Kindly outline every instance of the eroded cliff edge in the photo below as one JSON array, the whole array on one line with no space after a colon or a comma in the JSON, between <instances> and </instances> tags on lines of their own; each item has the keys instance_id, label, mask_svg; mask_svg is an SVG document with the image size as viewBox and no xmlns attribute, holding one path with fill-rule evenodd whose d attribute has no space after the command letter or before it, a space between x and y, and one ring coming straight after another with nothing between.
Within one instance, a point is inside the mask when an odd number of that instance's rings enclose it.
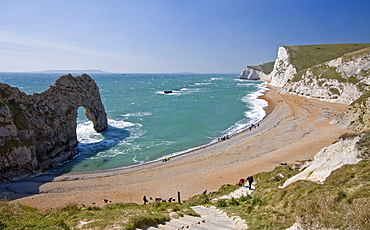
<instances>
[{"instance_id":1,"label":"eroded cliff edge","mask_svg":"<svg viewBox=\"0 0 370 230\"><path fill-rule=\"evenodd\" d=\"M289 46L279 47L278 51L278 55L271 73L261 78L261 80L269 81L271 85L282 87L283 92L288 93L293 93L332 102L350 104L370 89L370 82L369 78L370 70L370 43L363 44L341 44L294 46Z\"/></svg>"},{"instance_id":2,"label":"eroded cliff edge","mask_svg":"<svg viewBox=\"0 0 370 230\"><path fill-rule=\"evenodd\" d=\"M0 84L0 182L9 181L30 176L49 169L75 156L77 152L74 148L77 144L76 126L77 110L80 107L84 107L86 117L93 122L95 131L100 132L104 130L108 127L106 113L100 97L99 89L94 80L89 76L85 74L74 78L71 74L59 77L50 88L40 94L26 95L17 88L4 84Z\"/></svg>"},{"instance_id":3,"label":"eroded cliff edge","mask_svg":"<svg viewBox=\"0 0 370 230\"><path fill-rule=\"evenodd\" d=\"M323 182L328 175L334 170L339 168L346 164L354 164L365 158L370 156L370 57L370 43L363 43L359 44L333 44L321 45L289 46L279 47L278 51L278 55L270 74L260 74L260 79L267 81L272 85L281 87L281 93L291 93L332 102L343 103L349 105L346 111L334 118L333 122L341 125L354 132L340 137L337 142L321 150L315 157L307 169L293 178L288 180L285 186L298 180L309 180ZM241 75L246 71L244 69Z\"/></svg>"}]
</instances>

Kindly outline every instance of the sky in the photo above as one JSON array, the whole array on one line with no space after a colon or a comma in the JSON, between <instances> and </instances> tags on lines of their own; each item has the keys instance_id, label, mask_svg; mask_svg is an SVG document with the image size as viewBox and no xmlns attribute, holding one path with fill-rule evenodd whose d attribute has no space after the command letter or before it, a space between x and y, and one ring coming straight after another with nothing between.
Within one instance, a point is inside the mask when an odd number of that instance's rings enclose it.
<instances>
[{"instance_id":1,"label":"sky","mask_svg":"<svg viewBox=\"0 0 370 230\"><path fill-rule=\"evenodd\" d=\"M19 72L53 70L100 70L117 73L174 73L183 72L206 73L240 73L246 65L255 65L276 60L278 46L341 43L370 43L370 0L205 0L24 0L0 0L0 72Z\"/></svg>"}]
</instances>

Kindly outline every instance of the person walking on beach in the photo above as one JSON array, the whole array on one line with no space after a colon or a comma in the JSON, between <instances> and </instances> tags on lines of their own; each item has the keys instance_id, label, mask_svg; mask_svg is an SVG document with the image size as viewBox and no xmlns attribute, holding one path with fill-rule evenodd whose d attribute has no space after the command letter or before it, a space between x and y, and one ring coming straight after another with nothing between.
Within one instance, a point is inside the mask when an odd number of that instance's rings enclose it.
<instances>
[{"instance_id":1,"label":"person walking on beach","mask_svg":"<svg viewBox=\"0 0 370 230\"><path fill-rule=\"evenodd\" d=\"M253 181L253 176L249 176L246 178L249 184L249 190L252 190L252 187L251 187L254 180Z\"/></svg>"}]
</instances>

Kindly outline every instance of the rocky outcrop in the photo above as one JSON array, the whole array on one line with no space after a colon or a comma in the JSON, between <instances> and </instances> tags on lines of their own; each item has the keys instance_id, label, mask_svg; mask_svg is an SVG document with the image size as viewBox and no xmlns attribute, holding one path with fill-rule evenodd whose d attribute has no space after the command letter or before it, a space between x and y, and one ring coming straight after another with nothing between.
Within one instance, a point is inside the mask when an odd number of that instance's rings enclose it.
<instances>
[{"instance_id":1,"label":"rocky outcrop","mask_svg":"<svg viewBox=\"0 0 370 230\"><path fill-rule=\"evenodd\" d=\"M274 65L273 70L270 75L265 78L262 79L270 82L270 84L275 86L282 87L287 83L289 79L293 78L294 74L298 73L297 72L296 68L294 66L291 61L291 57L289 51L286 47L279 47L278 51L278 55Z\"/></svg>"},{"instance_id":2,"label":"rocky outcrop","mask_svg":"<svg viewBox=\"0 0 370 230\"><path fill-rule=\"evenodd\" d=\"M370 130L370 91L368 91L368 92L364 94L359 98L348 106L347 111L335 117L332 123L340 124L341 125L357 133L368 131Z\"/></svg>"},{"instance_id":3,"label":"rocky outcrop","mask_svg":"<svg viewBox=\"0 0 370 230\"><path fill-rule=\"evenodd\" d=\"M259 80L266 77L266 75L263 71L247 66L246 66L241 73L239 77L239 79L252 80Z\"/></svg>"},{"instance_id":4,"label":"rocky outcrop","mask_svg":"<svg viewBox=\"0 0 370 230\"><path fill-rule=\"evenodd\" d=\"M285 92L289 92L320 99L327 101L340 103L349 104L358 98L369 89L370 61L370 48L361 50L363 52L355 52L327 62L313 66L289 78L282 86Z\"/></svg>"},{"instance_id":5,"label":"rocky outcrop","mask_svg":"<svg viewBox=\"0 0 370 230\"><path fill-rule=\"evenodd\" d=\"M316 182L323 183L327 177L331 174L331 172L347 164L357 164L362 158L362 152L358 149L357 144L360 140L360 136L356 137L352 138L339 139L336 143L324 148L319 152L315 156L313 160L308 167L298 174L286 180L282 187L283 188L298 180L307 180Z\"/></svg>"},{"instance_id":6,"label":"rocky outcrop","mask_svg":"<svg viewBox=\"0 0 370 230\"><path fill-rule=\"evenodd\" d=\"M274 62L267 62L257 66L246 66L243 70L239 76L239 79L254 80L258 80L263 79L261 80L266 80L271 72L272 72L274 64Z\"/></svg>"},{"instance_id":7,"label":"rocky outcrop","mask_svg":"<svg viewBox=\"0 0 370 230\"><path fill-rule=\"evenodd\" d=\"M77 124L76 120L78 107L84 107L86 117L92 121L97 132L101 132L107 128L107 119L104 107L101 101L99 90L94 80L85 74L77 77L70 75L59 77L49 89L44 92L39 94L27 95L17 88L4 84L0 84L0 182L9 181L30 176L49 169L64 161L70 159L78 153L74 148L77 144L76 128Z\"/></svg>"},{"instance_id":8,"label":"rocky outcrop","mask_svg":"<svg viewBox=\"0 0 370 230\"><path fill-rule=\"evenodd\" d=\"M278 56L275 62L273 71L259 79L269 81L271 85L282 87L282 93L293 93L332 102L349 104L358 98L370 88L370 48L365 48L344 54L344 55L322 63L316 64L302 70L297 70L292 57L289 47L279 47ZM315 63L314 59L311 63ZM299 59L299 57L294 58Z\"/></svg>"}]
</instances>

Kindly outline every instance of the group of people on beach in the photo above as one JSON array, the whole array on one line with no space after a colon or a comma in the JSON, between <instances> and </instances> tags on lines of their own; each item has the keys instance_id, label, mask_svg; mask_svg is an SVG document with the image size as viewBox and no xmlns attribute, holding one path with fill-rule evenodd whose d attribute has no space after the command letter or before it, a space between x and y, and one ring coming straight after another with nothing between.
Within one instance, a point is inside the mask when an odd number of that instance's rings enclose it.
<instances>
[{"instance_id":1,"label":"group of people on beach","mask_svg":"<svg viewBox=\"0 0 370 230\"><path fill-rule=\"evenodd\" d=\"M167 200L160 198L154 198L154 202L175 202L176 200L172 197L171 197ZM146 196L144 194L143 199L144 204L148 204L152 203L150 201L153 201L153 198L151 197L150 196L149 201Z\"/></svg>"},{"instance_id":2,"label":"group of people on beach","mask_svg":"<svg viewBox=\"0 0 370 230\"><path fill-rule=\"evenodd\" d=\"M218 141L229 139L231 138L229 137L231 136L228 135L218 138Z\"/></svg>"},{"instance_id":3,"label":"group of people on beach","mask_svg":"<svg viewBox=\"0 0 370 230\"><path fill-rule=\"evenodd\" d=\"M168 158L164 158L162 161L162 162L166 162L170 160L170 158L166 157Z\"/></svg>"},{"instance_id":4,"label":"group of people on beach","mask_svg":"<svg viewBox=\"0 0 370 230\"><path fill-rule=\"evenodd\" d=\"M249 127L250 132L253 128L255 128L259 127L259 123L255 123L257 124L253 124L250 126Z\"/></svg>"},{"instance_id":5,"label":"group of people on beach","mask_svg":"<svg viewBox=\"0 0 370 230\"><path fill-rule=\"evenodd\" d=\"M255 128L259 127L259 123L255 123L257 124L253 124L248 127L248 128L251 132L253 128ZM225 135L227 136L219 137L218 140L219 141L230 139L230 135Z\"/></svg>"},{"instance_id":6,"label":"group of people on beach","mask_svg":"<svg viewBox=\"0 0 370 230\"><path fill-rule=\"evenodd\" d=\"M239 180L238 185L240 186L244 186L245 184L245 180L249 181L248 182L248 186L249 190L252 190L252 186L253 180L254 182L253 176L248 176L246 179L242 178Z\"/></svg>"}]
</instances>

